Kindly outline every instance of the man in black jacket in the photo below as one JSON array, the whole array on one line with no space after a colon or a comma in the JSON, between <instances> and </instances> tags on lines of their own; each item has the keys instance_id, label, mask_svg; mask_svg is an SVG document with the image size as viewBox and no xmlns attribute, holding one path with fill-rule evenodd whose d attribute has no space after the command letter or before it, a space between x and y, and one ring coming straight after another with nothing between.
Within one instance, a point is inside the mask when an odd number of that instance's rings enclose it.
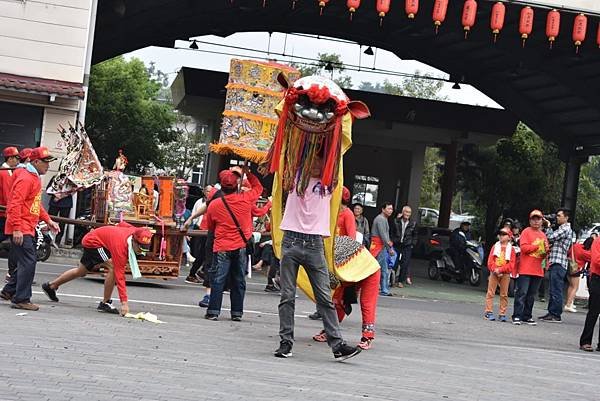
<instances>
[{"instance_id":1,"label":"man in black jacket","mask_svg":"<svg viewBox=\"0 0 600 401\"><path fill-rule=\"evenodd\" d=\"M398 251L400 256L398 261L396 262L400 269L395 284L399 287L403 287L403 282L409 285L413 284L410 271L410 262L412 254L412 250L417 241L416 223L410 219L412 214L412 209L407 204L398 215L391 226L392 236L392 241L394 242L394 246Z\"/></svg>"}]
</instances>

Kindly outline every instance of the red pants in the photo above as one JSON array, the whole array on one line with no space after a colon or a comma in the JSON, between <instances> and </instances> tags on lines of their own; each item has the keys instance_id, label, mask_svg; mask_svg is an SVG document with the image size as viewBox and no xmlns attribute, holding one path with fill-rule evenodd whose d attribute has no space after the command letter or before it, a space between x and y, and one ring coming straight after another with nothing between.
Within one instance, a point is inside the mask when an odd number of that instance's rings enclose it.
<instances>
[{"instance_id":1,"label":"red pants","mask_svg":"<svg viewBox=\"0 0 600 401\"><path fill-rule=\"evenodd\" d=\"M381 271L378 270L368 277L356 283L346 283L336 289L333 295L333 301L335 305L340 323L346 316L344 309L343 300L344 288L350 286L355 286L359 299L362 316L362 336L366 338L374 338L375 333L374 326L375 326L377 302L379 294L379 288Z\"/></svg>"}]
</instances>

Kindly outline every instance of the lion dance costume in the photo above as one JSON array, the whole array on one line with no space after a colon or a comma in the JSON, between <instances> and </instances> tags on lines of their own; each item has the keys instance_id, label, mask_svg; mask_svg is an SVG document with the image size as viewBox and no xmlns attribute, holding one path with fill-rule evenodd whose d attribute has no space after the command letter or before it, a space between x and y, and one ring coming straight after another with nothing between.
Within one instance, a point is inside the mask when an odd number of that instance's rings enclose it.
<instances>
[{"instance_id":1,"label":"lion dance costume","mask_svg":"<svg viewBox=\"0 0 600 401\"><path fill-rule=\"evenodd\" d=\"M286 194L294 190L300 197L306 192L311 175L311 167L316 158L323 157L323 167L320 179L323 189L328 188L331 192L330 232L335 234L342 196L343 180L343 155L352 145L351 133L353 118L367 118L370 114L368 108L364 103L350 100L337 84L326 78L318 76L303 77L290 85L284 75L280 73L278 80L286 90L284 99L277 107L279 118L275 137L266 160L266 167L270 173L274 173L272 217L272 233L274 250L277 257L281 259L281 247L283 231L279 228L282 220ZM379 271L379 265L366 249L349 237L343 236L355 244L349 244L345 239L337 245L334 254L335 235L324 239L325 256L329 267L332 288L343 294L344 288L360 282ZM306 272L301 268L298 275L297 284L314 302L314 295ZM373 311L363 328L363 337L373 339L375 314L373 304ZM338 307L338 316L341 322L344 316Z\"/></svg>"}]
</instances>

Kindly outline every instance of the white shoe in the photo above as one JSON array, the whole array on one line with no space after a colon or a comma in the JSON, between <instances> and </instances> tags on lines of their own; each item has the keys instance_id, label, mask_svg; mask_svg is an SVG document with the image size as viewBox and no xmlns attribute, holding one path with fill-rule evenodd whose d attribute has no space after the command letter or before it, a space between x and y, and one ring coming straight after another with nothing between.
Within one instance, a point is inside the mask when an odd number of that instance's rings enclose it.
<instances>
[{"instance_id":1,"label":"white shoe","mask_svg":"<svg viewBox=\"0 0 600 401\"><path fill-rule=\"evenodd\" d=\"M192 254L188 252L186 255L187 257L187 261L190 263L194 263L196 259L196 258L191 255Z\"/></svg>"},{"instance_id":2,"label":"white shoe","mask_svg":"<svg viewBox=\"0 0 600 401\"><path fill-rule=\"evenodd\" d=\"M575 313L577 312L576 308L572 305L565 305L564 307L564 311L571 312L571 313Z\"/></svg>"}]
</instances>

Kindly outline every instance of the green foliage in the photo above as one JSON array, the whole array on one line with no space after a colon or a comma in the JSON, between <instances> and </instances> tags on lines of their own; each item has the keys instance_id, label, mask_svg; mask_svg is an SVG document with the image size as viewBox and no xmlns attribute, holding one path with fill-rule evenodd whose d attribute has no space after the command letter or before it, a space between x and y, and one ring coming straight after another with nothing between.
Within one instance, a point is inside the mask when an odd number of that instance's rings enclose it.
<instances>
[{"instance_id":1,"label":"green foliage","mask_svg":"<svg viewBox=\"0 0 600 401\"><path fill-rule=\"evenodd\" d=\"M596 156L591 159L589 163L583 165L580 176L576 214L576 225L579 227L588 227L600 220L600 157Z\"/></svg>"},{"instance_id":2,"label":"green foliage","mask_svg":"<svg viewBox=\"0 0 600 401\"><path fill-rule=\"evenodd\" d=\"M439 150L440 149L427 147L425 152L423 176L421 186L420 200L419 205L423 207L438 209L440 205L441 192L440 189L440 182L442 174L442 170L444 162Z\"/></svg>"},{"instance_id":3,"label":"green foliage","mask_svg":"<svg viewBox=\"0 0 600 401\"><path fill-rule=\"evenodd\" d=\"M309 65L306 64L292 63L292 66L296 68L300 71L302 76L318 75L327 77L331 79L335 82L342 88L351 89L352 87L352 81L350 76L341 74L345 71L345 67L340 55L335 53L318 53L318 61ZM333 69L333 71L326 70L328 63Z\"/></svg>"},{"instance_id":4,"label":"green foliage","mask_svg":"<svg viewBox=\"0 0 600 401\"><path fill-rule=\"evenodd\" d=\"M206 136L201 127L196 124L191 117L179 114L177 116L177 122L174 128L174 141L160 145L165 164L165 172L170 175L174 175L180 178L187 179L191 174L194 168L200 165L206 154Z\"/></svg>"},{"instance_id":5,"label":"green foliage","mask_svg":"<svg viewBox=\"0 0 600 401\"><path fill-rule=\"evenodd\" d=\"M135 58L127 61L121 56L93 66L91 71L86 126L89 136L102 163L107 167L112 167L118 149L122 148L129 161L128 170L138 173L142 172L146 166L153 165L161 167L165 164L158 144L172 141L174 137L172 127L176 116L170 103L159 101L165 77L155 72L156 80L146 68L143 62Z\"/></svg>"},{"instance_id":6,"label":"green foliage","mask_svg":"<svg viewBox=\"0 0 600 401\"><path fill-rule=\"evenodd\" d=\"M443 86L443 82L438 80L434 80L423 78L409 77L404 79L399 83L393 83L386 78L382 83L378 82L374 84L369 82L362 82L358 89L373 92L401 96L413 97L417 98L435 100L446 100L446 97L439 94ZM426 74L422 74L417 70L414 75L421 75L425 77L431 77L431 75Z\"/></svg>"}]
</instances>

